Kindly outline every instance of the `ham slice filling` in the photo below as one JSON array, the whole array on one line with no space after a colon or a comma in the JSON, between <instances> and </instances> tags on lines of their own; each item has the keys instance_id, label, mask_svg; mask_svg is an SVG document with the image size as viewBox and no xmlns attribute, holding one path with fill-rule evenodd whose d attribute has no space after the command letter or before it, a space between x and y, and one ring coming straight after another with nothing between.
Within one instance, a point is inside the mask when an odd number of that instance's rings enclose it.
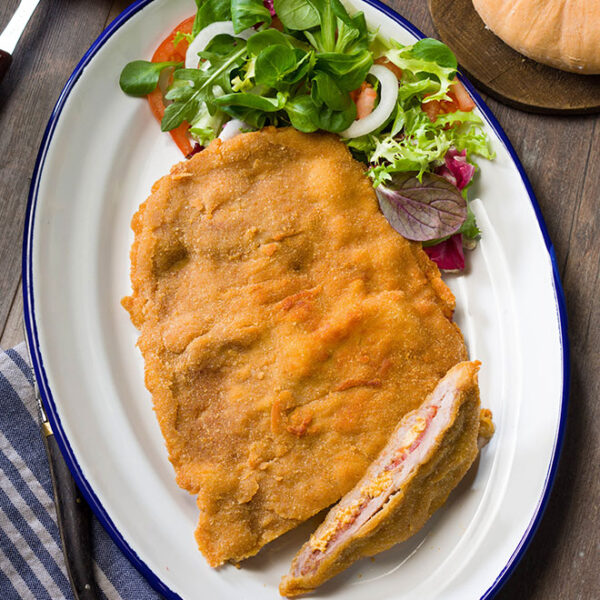
<instances>
[{"instance_id":1,"label":"ham slice filling","mask_svg":"<svg viewBox=\"0 0 600 600\"><path fill-rule=\"evenodd\" d=\"M293 575L298 576L305 576L316 570L323 558L349 539L378 512L382 510L395 494L400 493L405 482L424 460L427 453L450 422L454 402L459 394L450 381L446 384L437 387L432 396L418 409L407 416L401 426L396 430L387 446L363 479L347 496L342 499L334 512L330 514L313 535L296 562Z\"/></svg>"}]
</instances>

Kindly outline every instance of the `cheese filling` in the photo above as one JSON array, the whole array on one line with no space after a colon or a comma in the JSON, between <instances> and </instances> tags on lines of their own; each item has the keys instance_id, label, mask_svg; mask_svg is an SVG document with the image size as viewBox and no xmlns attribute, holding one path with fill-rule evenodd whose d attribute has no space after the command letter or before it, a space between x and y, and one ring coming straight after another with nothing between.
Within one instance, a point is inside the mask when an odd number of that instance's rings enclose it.
<instances>
[{"instance_id":1,"label":"cheese filling","mask_svg":"<svg viewBox=\"0 0 600 600\"><path fill-rule=\"evenodd\" d=\"M374 503L373 510L366 520L378 511L388 498L400 489L395 489L393 474L419 445L427 428L437 411L437 407L430 405L424 415L415 416L412 424L406 431L402 437L397 448L379 474L360 488L359 497L347 505L339 508L334 517L328 525L311 536L309 543L314 552L325 553L331 543L353 524L364 509L376 499L380 499L380 502Z\"/></svg>"}]
</instances>

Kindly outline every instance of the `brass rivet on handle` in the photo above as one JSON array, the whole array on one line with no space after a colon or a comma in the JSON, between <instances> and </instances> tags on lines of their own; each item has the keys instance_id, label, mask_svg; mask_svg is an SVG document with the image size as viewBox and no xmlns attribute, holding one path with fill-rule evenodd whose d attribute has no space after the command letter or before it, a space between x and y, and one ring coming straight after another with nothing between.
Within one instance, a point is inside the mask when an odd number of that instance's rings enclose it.
<instances>
[{"instance_id":1,"label":"brass rivet on handle","mask_svg":"<svg viewBox=\"0 0 600 600\"><path fill-rule=\"evenodd\" d=\"M47 437L53 435L53 432L49 422L47 421L46 421L41 424L41 429L44 436L45 437Z\"/></svg>"}]
</instances>

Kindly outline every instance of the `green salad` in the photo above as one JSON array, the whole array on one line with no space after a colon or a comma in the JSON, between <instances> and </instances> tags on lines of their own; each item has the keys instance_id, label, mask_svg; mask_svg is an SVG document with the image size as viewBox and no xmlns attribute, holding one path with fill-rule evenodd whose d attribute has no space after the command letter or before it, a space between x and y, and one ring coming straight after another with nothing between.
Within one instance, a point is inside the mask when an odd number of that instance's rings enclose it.
<instances>
[{"instance_id":1,"label":"green salad","mask_svg":"<svg viewBox=\"0 0 600 600\"><path fill-rule=\"evenodd\" d=\"M420 241L442 269L460 269L464 266L463 245L470 246L480 235L468 203L467 192L476 169L473 157L494 158L480 117L474 112L475 104L457 76L457 61L451 50L441 42L427 38L406 46L369 28L362 12L350 13L339 0L198 0L195 19L186 21L159 48L152 61L134 61L123 68L119 85L126 94L148 97L164 131L171 131L180 148L195 146L196 152L216 138L227 139L243 132L258 130L266 126L293 127L303 132L327 131L339 135L357 160L363 161L376 189L381 209L392 226L408 239Z\"/></svg>"}]
</instances>

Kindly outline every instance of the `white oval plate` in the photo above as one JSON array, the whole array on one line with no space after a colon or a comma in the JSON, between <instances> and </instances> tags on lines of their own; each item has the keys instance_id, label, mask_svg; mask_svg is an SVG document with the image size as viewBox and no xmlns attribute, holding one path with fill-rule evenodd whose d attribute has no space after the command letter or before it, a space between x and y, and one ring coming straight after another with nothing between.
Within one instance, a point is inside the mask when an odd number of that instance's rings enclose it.
<instances>
[{"instance_id":1,"label":"white oval plate","mask_svg":"<svg viewBox=\"0 0 600 600\"><path fill-rule=\"evenodd\" d=\"M123 13L93 44L63 90L44 136L32 182L24 246L24 291L27 335L38 382L56 437L85 496L116 542L157 589L169 598L276 598L279 579L314 525L309 523L270 544L240 568L209 569L192 538L198 514L194 498L177 487L143 381L143 363L135 345L137 333L118 301L129 292L130 219L154 182L182 157L168 135L162 135L145 102L125 96L118 88L119 70L130 60L150 56L154 47L175 25L194 11L191 0L141 0ZM552 249L531 189L516 156L498 124L471 87L498 157L492 162L479 160L481 169L471 193L483 237L477 249L468 255L469 268L466 274L447 278L458 299L456 318L466 336L471 356L483 362L480 379L483 404L493 410L497 431L481 460L419 535L371 560L363 560L316 592L315 597L371 598L467 600L490 597L508 576L531 537L546 502L556 466L566 412L568 355L564 305ZM383 34L408 44L423 35L379 1L355 1L372 26L379 26Z\"/></svg>"}]
</instances>

